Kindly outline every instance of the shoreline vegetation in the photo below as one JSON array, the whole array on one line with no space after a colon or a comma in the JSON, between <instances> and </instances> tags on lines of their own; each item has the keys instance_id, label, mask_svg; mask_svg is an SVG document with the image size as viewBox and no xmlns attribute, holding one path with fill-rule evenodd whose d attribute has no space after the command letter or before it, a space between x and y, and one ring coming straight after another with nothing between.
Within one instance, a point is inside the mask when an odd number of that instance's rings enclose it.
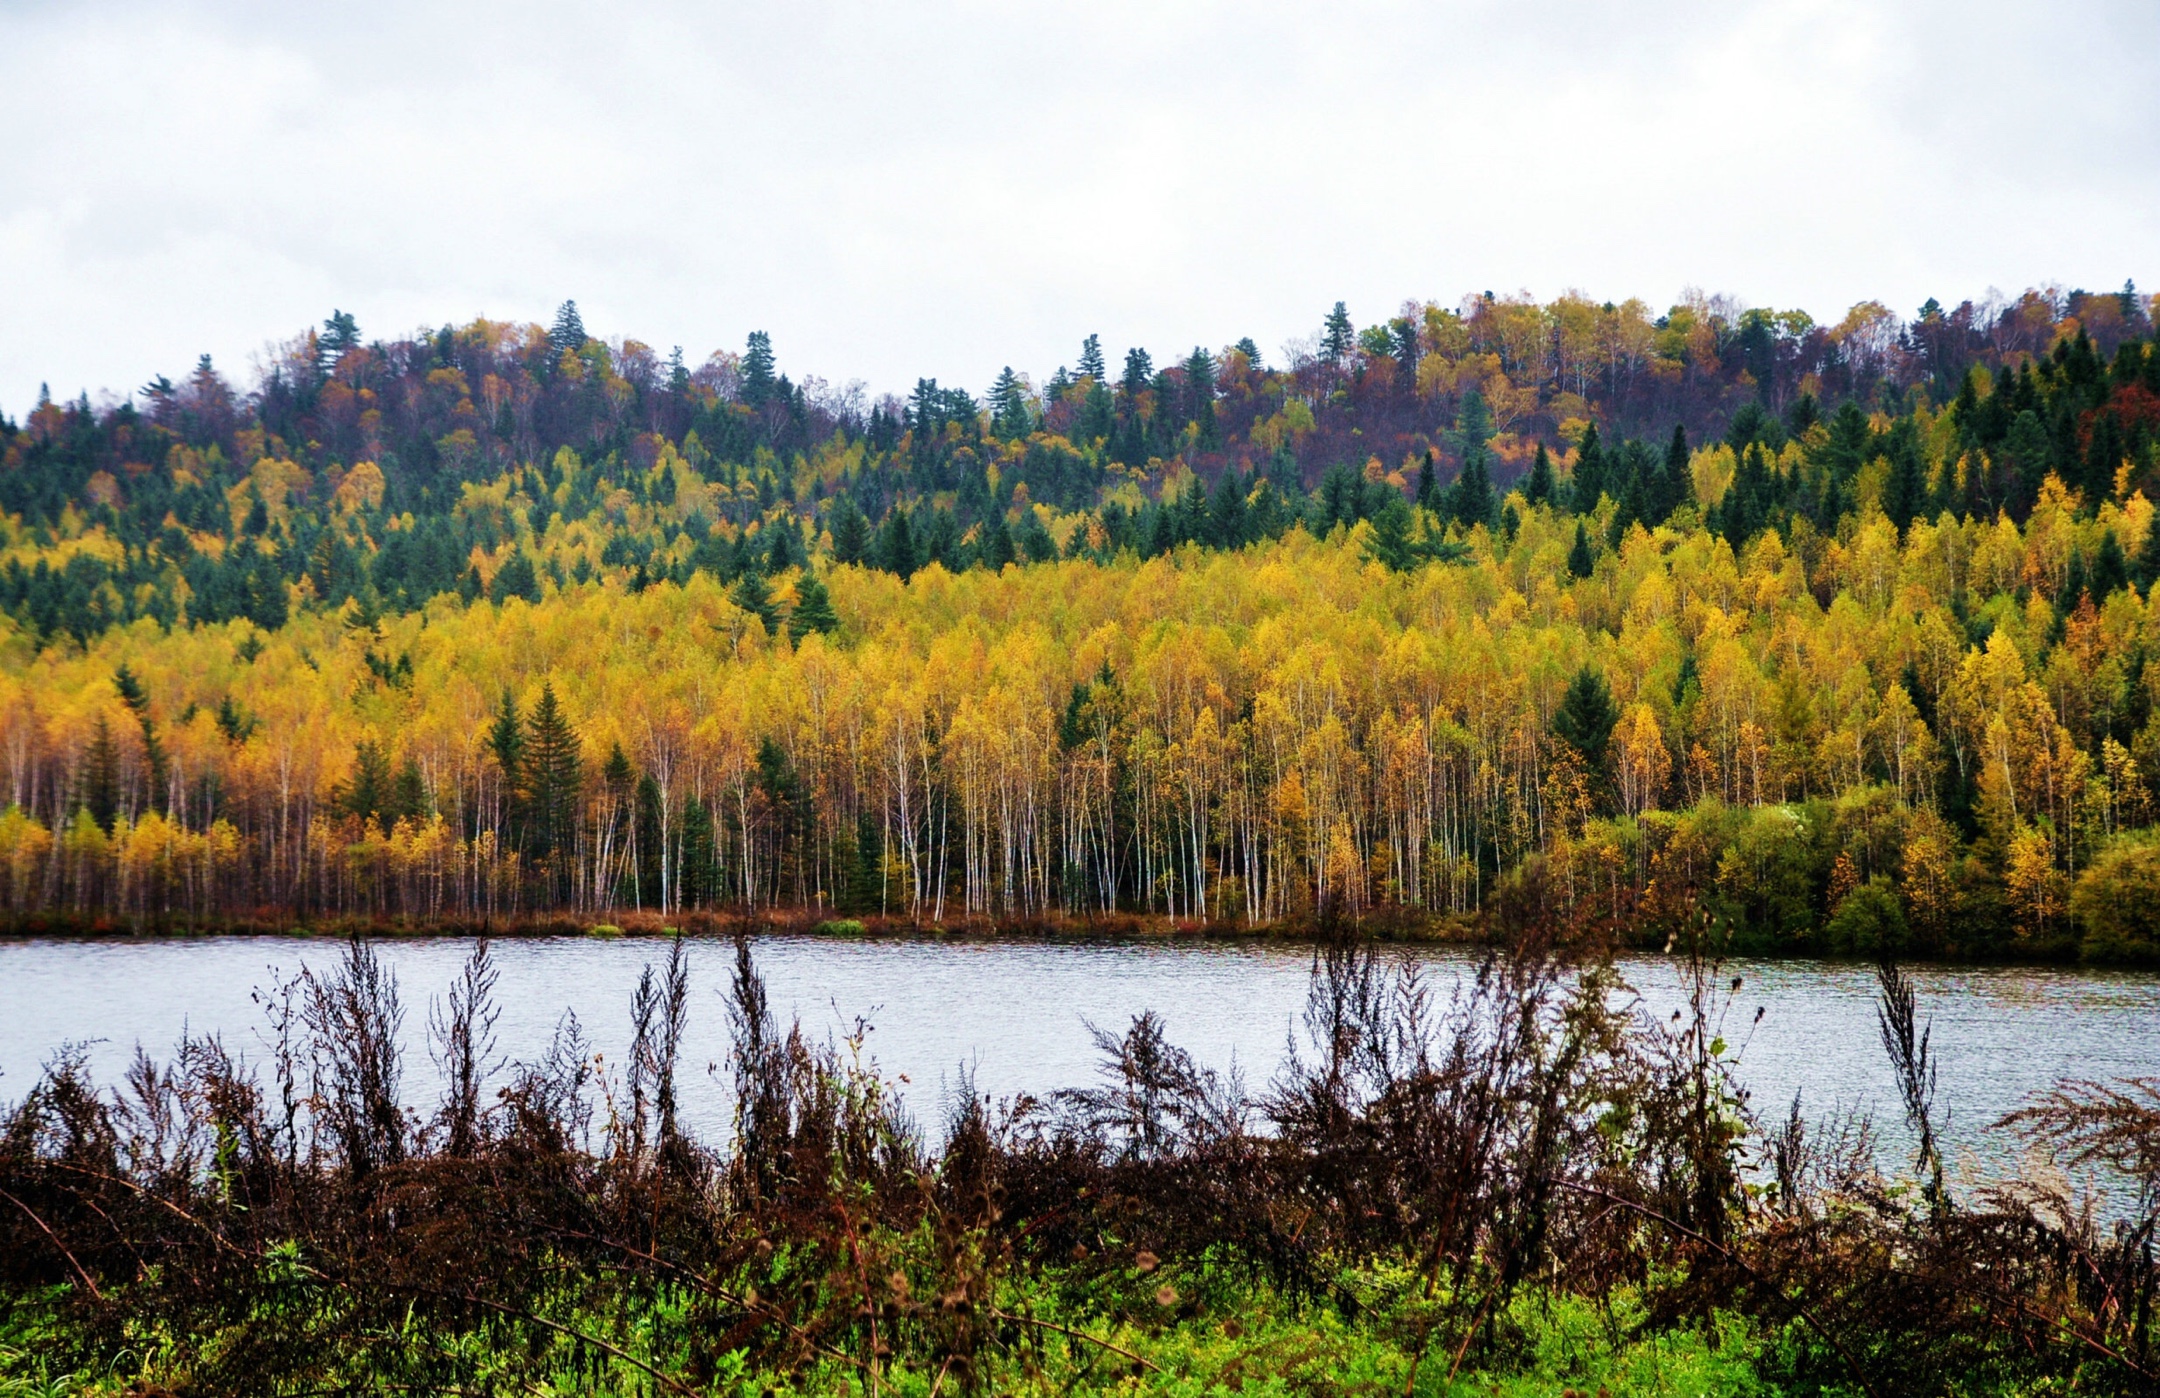
<instances>
[{"instance_id":1,"label":"shoreline vegetation","mask_svg":"<svg viewBox=\"0 0 2160 1398\"><path fill-rule=\"evenodd\" d=\"M349 940L336 961L264 991L259 1053L196 1037L104 1084L64 1045L26 1096L0 1116L0 1393L132 1395L358 1393L1021 1395L1081 1394L1770 1395L2134 1395L2160 1382L2153 1241L2160 1203L2160 1081L2065 1082L1991 1125L2031 1152L2023 1174L1985 1186L1956 1184L1941 1157L1927 1006L1898 962L1877 963L1878 1022L1902 1145L1886 1148L1868 1118L1750 1099L1733 1078L1744 982L1717 960L1683 948L1687 1005L1668 1020L1633 1004L1602 951L1534 936L1491 951L1451 995L1338 922L1318 944L1291 1060L1266 1084L1210 1072L1171 1042L1156 1014L1097 1029L1096 1079L1043 1097L992 1102L963 1081L932 1122L911 1117L865 1051L865 1024L821 1045L772 1015L747 936L718 984L694 984L680 938L655 948L629 1004L633 1046L620 1064L601 1060L569 1015L539 1060L507 1063L494 1047L496 968L482 941L451 985L418 1003L366 939ZM710 1012L727 1016L733 1109L721 1139L705 1140L676 1113L684 1026ZM440 1100L407 1103L399 1025L423 1014Z\"/></svg>"},{"instance_id":2,"label":"shoreline vegetation","mask_svg":"<svg viewBox=\"0 0 2160 1398\"><path fill-rule=\"evenodd\" d=\"M612 922L558 913L511 920L421 922L340 917L309 924L269 915L207 925L136 925L112 920L41 914L0 924L0 947L11 941L177 941L225 937L268 937L337 944L357 937L372 941L575 939L652 941L679 938L707 941L778 936L853 941L940 941L1095 944L1249 943L1304 950L1321 947L1343 935L1341 924L1309 919L1262 926L1228 920L1206 923L1131 914L1039 918L1007 925L984 920L928 925L901 917L835 916L830 909L696 910L674 914L632 909L612 912ZM1350 923L1353 934L1381 947L1442 950L1473 957L1505 948L1501 935L1467 918L1434 918L1414 910L1392 909ZM1915 954L1898 958L1911 965L2146 971L2160 967L2157 959L2084 960L2071 943L2051 947L2008 947L1987 955ZM1768 951L1733 944L1714 924L1702 923L1690 939L1703 953L1737 959L1793 959L1871 966L1880 959L1880 949L1820 946ZM1676 945L1615 940L1614 956L1684 958L1696 954Z\"/></svg>"}]
</instances>

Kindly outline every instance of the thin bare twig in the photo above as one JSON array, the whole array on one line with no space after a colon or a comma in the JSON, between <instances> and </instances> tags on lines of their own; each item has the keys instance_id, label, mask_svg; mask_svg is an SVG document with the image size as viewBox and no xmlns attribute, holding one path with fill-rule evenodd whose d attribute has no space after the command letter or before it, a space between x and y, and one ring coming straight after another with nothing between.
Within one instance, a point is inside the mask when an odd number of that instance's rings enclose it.
<instances>
[{"instance_id":1,"label":"thin bare twig","mask_svg":"<svg viewBox=\"0 0 2160 1398\"><path fill-rule=\"evenodd\" d=\"M94 1299L102 1304L106 1299L92 1278L49 1225L33 1209L12 1194L0 1189L0 1198L5 1198L25 1214L45 1235L68 1262Z\"/></svg>"},{"instance_id":2,"label":"thin bare twig","mask_svg":"<svg viewBox=\"0 0 2160 1398\"><path fill-rule=\"evenodd\" d=\"M994 1319L1030 1325L1082 1340L1129 1359L1154 1373L1161 1373L1160 1368L1140 1355L1104 1339L1064 1325L1027 1316L1007 1313L993 1308L990 1313Z\"/></svg>"}]
</instances>

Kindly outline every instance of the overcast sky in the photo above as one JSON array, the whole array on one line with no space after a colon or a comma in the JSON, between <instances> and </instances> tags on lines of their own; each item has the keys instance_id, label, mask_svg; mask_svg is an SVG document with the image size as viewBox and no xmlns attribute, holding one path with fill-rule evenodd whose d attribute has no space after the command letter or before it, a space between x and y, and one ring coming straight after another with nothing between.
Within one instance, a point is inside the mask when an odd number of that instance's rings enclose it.
<instances>
[{"instance_id":1,"label":"overcast sky","mask_svg":"<svg viewBox=\"0 0 2160 1398\"><path fill-rule=\"evenodd\" d=\"M784 369L894 392L924 374L980 391L1005 362L1042 379L1097 331L1113 357L1137 342L1161 356L1252 335L1271 356L1342 298L1362 325L1404 302L1490 289L1672 303L1688 285L1831 319L1869 297L1898 309L2039 284L2160 287L2160 7L2150 0L1491 3L809 3L500 4L0 3L0 409L19 420L38 390L125 393L161 371L179 378L203 351L246 383L263 348L343 307L374 337L475 317L542 320L574 296L591 331L704 355L769 330Z\"/></svg>"}]
</instances>

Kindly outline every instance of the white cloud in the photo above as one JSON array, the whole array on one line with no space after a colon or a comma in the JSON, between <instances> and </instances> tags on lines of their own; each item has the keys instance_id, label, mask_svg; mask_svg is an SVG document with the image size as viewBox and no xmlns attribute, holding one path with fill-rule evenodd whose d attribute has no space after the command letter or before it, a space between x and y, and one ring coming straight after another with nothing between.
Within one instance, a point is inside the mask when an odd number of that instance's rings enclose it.
<instances>
[{"instance_id":1,"label":"white cloud","mask_svg":"<svg viewBox=\"0 0 2160 1398\"><path fill-rule=\"evenodd\" d=\"M0 5L0 43L12 57L0 124L0 404L18 416L43 380L58 394L128 388L210 351L228 367L342 306L376 334L478 315L541 319L575 295L594 329L703 353L767 328L787 368L899 390L921 373L980 389L1006 361L1043 377L1091 331L1164 354L1249 333L1266 346L1307 331L1339 296L1365 321L1410 298L1523 288L1669 301L1690 283L1828 317L1869 296L1902 307L2050 280L2109 288L2140 271L2160 281L2160 12L2145 4L1768 3L1003 5L927 0L915 4L381 5L324 12L251 3Z\"/></svg>"}]
</instances>

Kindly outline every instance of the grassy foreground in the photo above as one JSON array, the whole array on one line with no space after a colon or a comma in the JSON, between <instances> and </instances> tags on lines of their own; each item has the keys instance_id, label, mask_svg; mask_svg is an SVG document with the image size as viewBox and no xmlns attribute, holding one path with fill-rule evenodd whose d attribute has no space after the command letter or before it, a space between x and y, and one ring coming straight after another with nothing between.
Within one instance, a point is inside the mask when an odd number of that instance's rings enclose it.
<instances>
[{"instance_id":1,"label":"grassy foreground","mask_svg":"<svg viewBox=\"0 0 2160 1398\"><path fill-rule=\"evenodd\" d=\"M533 1332L487 1342L411 1333L378 1336L367 1358L329 1385L330 1391L524 1392L551 1396L690 1392L733 1395L887 1394L902 1398L971 1388L1005 1394L1298 1394L1555 1395L1757 1395L1787 1391L1776 1375L1792 1368L1791 1335L1766 1334L1741 1317L1721 1314L1685 1327L1655 1327L1635 1294L1622 1291L1602 1304L1552 1293L1517 1298L1497 1321L1509 1352L1456 1367L1450 1353L1415 1354L1426 1309L1401 1293L1416 1290L1408 1272L1344 1277L1370 1308L1349 1315L1339 1304L1297 1304L1267 1290L1157 1272L1145 1312L1100 1298L1067 1295L1054 1279L1001 1299L1001 1308L1026 1317L1020 1342L963 1384L948 1363L908 1357L881 1364L874 1378L862 1364L829 1358L791 1371L753 1365L745 1350L724 1351L702 1363L692 1360L681 1309L663 1307L613 1323L595 1316L570 1317L570 1326L599 1333L628 1357L611 1362L595 1347L560 1340L554 1362L534 1365L527 1344L549 1342ZM19 1312L0 1344L0 1396L123 1395L195 1389L192 1351L214 1339L145 1332L139 1349L75 1369L54 1358L66 1339ZM411 1385L407 1378L442 1363L448 1351L469 1374L464 1387ZM1967 1392L2017 1392L2021 1388L1981 1383Z\"/></svg>"},{"instance_id":2,"label":"grassy foreground","mask_svg":"<svg viewBox=\"0 0 2160 1398\"><path fill-rule=\"evenodd\" d=\"M725 988L735 1106L725 1147L705 1145L677 1118L679 1049L696 998L678 941L631 1000L632 1050L610 1064L568 1015L540 1060L510 1065L494 1054L495 974L485 942L424 1018L441 1097L428 1114L402 1088L402 992L369 944L355 939L339 967L266 990L260 1064L205 1038L102 1086L63 1048L24 1100L0 1109L0 1394L1076 1394L1841 1395L2146 1394L2156 1391L2154 1233L2160 1185L2160 1083L2066 1083L1998 1125L2024 1134L2039 1163L2026 1177L1965 1198L1945 1181L1924 1006L1896 964L1880 968L1882 1041L1914 1151L1886 1172L1869 1120L1757 1110L1734 1081L1725 1021L1741 983L1696 959L1690 1007L1666 1023L1643 1016L1606 956L1526 940L1447 989L1347 936L1317 948L1301 1040L1277 1078L1259 1090L1197 1064L1145 1013L1121 1033L1098 1028L1099 1080L1040 1099L990 1102L963 1081L932 1128L909 1116L854 1034L821 1047L773 1018L746 938ZM2105 1208L2064 1181L2064 1165L2128 1184Z\"/></svg>"}]
</instances>

